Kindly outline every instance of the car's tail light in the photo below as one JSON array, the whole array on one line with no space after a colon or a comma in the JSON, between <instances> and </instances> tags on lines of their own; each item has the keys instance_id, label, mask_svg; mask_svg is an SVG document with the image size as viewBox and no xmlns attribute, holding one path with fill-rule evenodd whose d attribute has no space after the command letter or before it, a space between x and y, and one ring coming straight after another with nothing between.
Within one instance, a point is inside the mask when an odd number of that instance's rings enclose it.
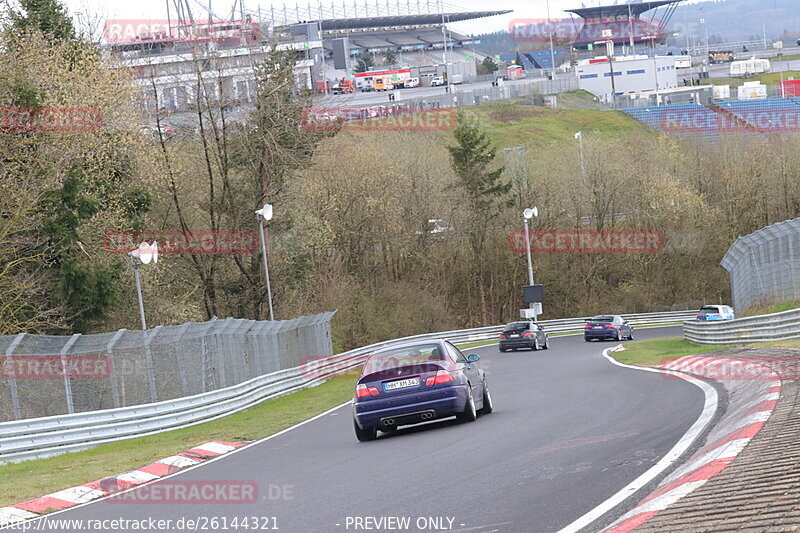
<instances>
[{"instance_id":1,"label":"car's tail light","mask_svg":"<svg viewBox=\"0 0 800 533\"><path fill-rule=\"evenodd\" d=\"M367 387L366 384L359 384L356 388L356 397L359 398L372 396L379 395L379 390L375 387Z\"/></svg>"},{"instance_id":2,"label":"car's tail light","mask_svg":"<svg viewBox=\"0 0 800 533\"><path fill-rule=\"evenodd\" d=\"M592 327L591 325L587 324L584 329L591 329Z\"/></svg>"},{"instance_id":3,"label":"car's tail light","mask_svg":"<svg viewBox=\"0 0 800 533\"><path fill-rule=\"evenodd\" d=\"M525 337L532 337L534 333L528 332L523 335Z\"/></svg>"},{"instance_id":4,"label":"car's tail light","mask_svg":"<svg viewBox=\"0 0 800 533\"><path fill-rule=\"evenodd\" d=\"M703 314L698 314L697 313L696 318L702 318L703 316Z\"/></svg>"},{"instance_id":5,"label":"car's tail light","mask_svg":"<svg viewBox=\"0 0 800 533\"><path fill-rule=\"evenodd\" d=\"M506 338L504 334L501 333L499 336L499 338Z\"/></svg>"},{"instance_id":6,"label":"car's tail light","mask_svg":"<svg viewBox=\"0 0 800 533\"><path fill-rule=\"evenodd\" d=\"M426 378L426 386L430 386L453 382L453 379L450 373L446 370L439 370L435 376L430 376Z\"/></svg>"},{"instance_id":7,"label":"car's tail light","mask_svg":"<svg viewBox=\"0 0 800 533\"><path fill-rule=\"evenodd\" d=\"M721 318L721 314L713 314L712 316L716 318Z\"/></svg>"},{"instance_id":8,"label":"car's tail light","mask_svg":"<svg viewBox=\"0 0 800 533\"><path fill-rule=\"evenodd\" d=\"M612 329L616 326L609 324L608 324L603 327L608 328L610 328Z\"/></svg>"}]
</instances>

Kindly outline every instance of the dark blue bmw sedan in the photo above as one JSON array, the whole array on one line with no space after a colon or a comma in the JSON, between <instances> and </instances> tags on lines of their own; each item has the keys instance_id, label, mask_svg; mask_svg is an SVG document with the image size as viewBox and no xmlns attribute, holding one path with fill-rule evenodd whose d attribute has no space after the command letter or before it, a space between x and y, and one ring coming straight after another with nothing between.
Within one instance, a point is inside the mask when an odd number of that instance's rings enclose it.
<instances>
[{"instance_id":1,"label":"dark blue bmw sedan","mask_svg":"<svg viewBox=\"0 0 800 533\"><path fill-rule=\"evenodd\" d=\"M491 396L487 386L485 372L478 366L479 356L474 354L466 356L447 340L410 342L381 350L369 356L357 383L353 405L355 432L359 441L368 441L376 438L378 430L388 433L403 425L409 425L454 416L465 422L475 421L478 410L489 414L493 409Z\"/></svg>"}]
</instances>

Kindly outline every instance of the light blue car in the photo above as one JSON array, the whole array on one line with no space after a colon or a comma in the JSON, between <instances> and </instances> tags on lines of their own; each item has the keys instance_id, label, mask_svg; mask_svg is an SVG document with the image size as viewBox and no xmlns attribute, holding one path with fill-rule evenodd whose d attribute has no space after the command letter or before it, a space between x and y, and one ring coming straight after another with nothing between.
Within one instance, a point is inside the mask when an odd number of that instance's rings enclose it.
<instances>
[{"instance_id":1,"label":"light blue car","mask_svg":"<svg viewBox=\"0 0 800 533\"><path fill-rule=\"evenodd\" d=\"M696 317L697 320L717 321L722 320L733 320L735 317L733 309L729 306L725 305L708 305L701 308Z\"/></svg>"}]
</instances>

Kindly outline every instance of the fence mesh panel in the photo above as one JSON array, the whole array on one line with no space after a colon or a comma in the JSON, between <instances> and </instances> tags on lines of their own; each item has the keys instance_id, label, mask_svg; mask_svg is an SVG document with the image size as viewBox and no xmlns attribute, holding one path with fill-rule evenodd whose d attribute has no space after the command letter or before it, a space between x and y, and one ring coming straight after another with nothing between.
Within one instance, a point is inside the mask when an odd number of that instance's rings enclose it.
<instances>
[{"instance_id":1,"label":"fence mesh panel","mask_svg":"<svg viewBox=\"0 0 800 533\"><path fill-rule=\"evenodd\" d=\"M130 406L188 396L234 385L264 374L300 365L306 357L332 356L331 320L335 311L281 321L257 321L231 318L200 323L189 323L178 326L160 326L146 331L130 330L88 335L56 336L23 334L0 337L0 421L30 418Z\"/></svg>"},{"instance_id":2,"label":"fence mesh panel","mask_svg":"<svg viewBox=\"0 0 800 533\"><path fill-rule=\"evenodd\" d=\"M733 244L724 257L721 264L730 274L733 306L738 313L756 305L797 299L800 295L800 217L768 226L748 235L741 237Z\"/></svg>"}]
</instances>

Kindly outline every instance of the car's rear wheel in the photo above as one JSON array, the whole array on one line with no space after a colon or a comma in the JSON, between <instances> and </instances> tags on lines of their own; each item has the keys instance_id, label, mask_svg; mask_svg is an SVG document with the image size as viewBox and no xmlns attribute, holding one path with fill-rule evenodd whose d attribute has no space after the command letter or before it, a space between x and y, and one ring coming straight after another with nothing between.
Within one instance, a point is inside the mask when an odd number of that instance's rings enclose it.
<instances>
[{"instance_id":1,"label":"car's rear wheel","mask_svg":"<svg viewBox=\"0 0 800 533\"><path fill-rule=\"evenodd\" d=\"M544 349L549 349L549 338L546 334L545 336L545 340Z\"/></svg>"},{"instance_id":2,"label":"car's rear wheel","mask_svg":"<svg viewBox=\"0 0 800 533\"><path fill-rule=\"evenodd\" d=\"M500 352L506 352L507 350L507 348L502 346L500 346L499 349Z\"/></svg>"},{"instance_id":3,"label":"car's rear wheel","mask_svg":"<svg viewBox=\"0 0 800 533\"><path fill-rule=\"evenodd\" d=\"M592 339L587 337L584 338L585 342L591 342Z\"/></svg>"},{"instance_id":4,"label":"car's rear wheel","mask_svg":"<svg viewBox=\"0 0 800 533\"><path fill-rule=\"evenodd\" d=\"M629 332L628 340L634 340L634 335L632 327Z\"/></svg>"},{"instance_id":5,"label":"car's rear wheel","mask_svg":"<svg viewBox=\"0 0 800 533\"><path fill-rule=\"evenodd\" d=\"M538 337L535 337L534 340L534 344L533 342L532 348L534 351L538 351L540 348Z\"/></svg>"},{"instance_id":6,"label":"car's rear wheel","mask_svg":"<svg viewBox=\"0 0 800 533\"><path fill-rule=\"evenodd\" d=\"M457 415L457 419L462 422L471 422L477 420L477 413L473 396L471 386L468 386L467 399L464 410L463 412Z\"/></svg>"},{"instance_id":7,"label":"car's rear wheel","mask_svg":"<svg viewBox=\"0 0 800 533\"><path fill-rule=\"evenodd\" d=\"M623 339L621 335L620 330L617 330L616 333L615 337L615 341L620 341Z\"/></svg>"},{"instance_id":8,"label":"car's rear wheel","mask_svg":"<svg viewBox=\"0 0 800 533\"><path fill-rule=\"evenodd\" d=\"M482 414L490 414L493 410L493 403L491 395L488 386L484 380L483 395L483 406L481 410Z\"/></svg>"},{"instance_id":9,"label":"car's rear wheel","mask_svg":"<svg viewBox=\"0 0 800 533\"><path fill-rule=\"evenodd\" d=\"M377 436L377 428L371 428L361 429L358 425L354 419L354 425L355 431L357 438L360 442L364 442L374 440Z\"/></svg>"}]
</instances>

